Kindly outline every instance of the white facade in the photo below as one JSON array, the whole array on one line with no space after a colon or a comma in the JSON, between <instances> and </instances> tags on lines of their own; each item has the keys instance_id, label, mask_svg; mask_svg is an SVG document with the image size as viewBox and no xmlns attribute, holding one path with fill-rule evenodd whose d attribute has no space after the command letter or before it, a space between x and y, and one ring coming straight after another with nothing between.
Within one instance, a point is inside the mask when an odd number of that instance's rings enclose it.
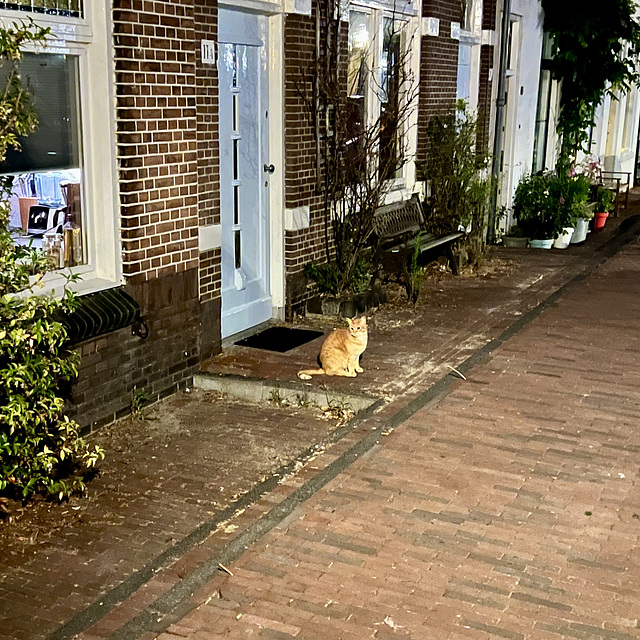
<instances>
[{"instance_id":1,"label":"white facade","mask_svg":"<svg viewBox=\"0 0 640 640\"><path fill-rule=\"evenodd\" d=\"M504 148L498 206L506 207L507 215L502 223L507 229L513 220L510 209L516 187L522 176L541 169L552 169L557 161L559 143L556 131L560 86L547 74L541 86L541 68L543 49L543 13L539 3L526 0L511 0L511 36L509 68L507 72L507 104L505 109ZM634 179L640 115L640 99L638 88L634 87L630 92L612 97L607 95L595 112L595 125L591 133L590 152L599 157L605 171L629 172L631 185ZM540 112L538 107L540 91L545 91ZM497 46L494 70L498 69L499 46ZM534 164L534 148L537 160ZM500 34L498 22L496 32ZM585 156L580 154L579 161Z\"/></svg>"}]
</instances>

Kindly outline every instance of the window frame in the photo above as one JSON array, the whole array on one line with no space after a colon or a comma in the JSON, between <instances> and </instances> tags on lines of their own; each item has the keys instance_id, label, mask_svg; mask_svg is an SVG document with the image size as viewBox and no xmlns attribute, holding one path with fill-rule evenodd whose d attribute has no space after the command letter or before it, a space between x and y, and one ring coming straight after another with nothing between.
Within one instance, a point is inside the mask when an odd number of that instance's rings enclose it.
<instances>
[{"instance_id":1,"label":"window frame","mask_svg":"<svg viewBox=\"0 0 640 640\"><path fill-rule=\"evenodd\" d=\"M0 19L7 25L18 24L29 16L38 26L49 26L52 32L45 46L25 46L25 51L39 53L55 53L78 56L79 98L81 145L83 227L85 231L85 264L49 272L41 281L45 292L60 296L66 287L80 293L89 293L119 285L123 279L120 251L119 201L116 158L115 95L115 74L112 39L112 22L108 0L85 2L83 18L77 18L11 10L0 10ZM67 283L67 277L71 273L81 276L76 283Z\"/></svg>"},{"instance_id":2,"label":"window frame","mask_svg":"<svg viewBox=\"0 0 640 640\"><path fill-rule=\"evenodd\" d=\"M365 99L365 115L367 127L377 121L381 115L381 101L379 84L382 70L381 64L385 33L384 32L385 18L393 20L397 25L401 20L404 24L398 31L400 38L400 55L402 61L410 44L410 38L406 37L411 23L411 19L416 17L411 6L405 12L394 10L393 4L382 2L349 2L345 12L347 21L349 25L351 12L367 14L372 36L367 57L368 70L377 81L368 84ZM392 201L397 200L399 192L406 190L411 178L415 173L415 169L408 166L412 164L415 151L415 141L409 139L409 131L413 126L413 118L411 122L405 123L403 128L396 131L396 135L403 139L405 146L409 145L408 159L399 170L399 174L388 180L390 187L387 200ZM403 90L402 85L399 90L399 99L403 100ZM405 63L410 62L416 56L406 56ZM414 109L417 118L417 108Z\"/></svg>"}]
</instances>

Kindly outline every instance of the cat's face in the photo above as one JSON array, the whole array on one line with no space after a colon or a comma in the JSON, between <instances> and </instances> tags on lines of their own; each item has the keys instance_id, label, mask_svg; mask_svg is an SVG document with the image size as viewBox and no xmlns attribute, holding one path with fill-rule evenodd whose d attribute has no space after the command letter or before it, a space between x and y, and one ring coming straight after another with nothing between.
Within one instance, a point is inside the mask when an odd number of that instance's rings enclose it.
<instances>
[{"instance_id":1,"label":"cat's face","mask_svg":"<svg viewBox=\"0 0 640 640\"><path fill-rule=\"evenodd\" d=\"M354 337L362 336L367 333L367 319L365 315L361 317L356 319L347 318L348 328L349 333Z\"/></svg>"}]
</instances>

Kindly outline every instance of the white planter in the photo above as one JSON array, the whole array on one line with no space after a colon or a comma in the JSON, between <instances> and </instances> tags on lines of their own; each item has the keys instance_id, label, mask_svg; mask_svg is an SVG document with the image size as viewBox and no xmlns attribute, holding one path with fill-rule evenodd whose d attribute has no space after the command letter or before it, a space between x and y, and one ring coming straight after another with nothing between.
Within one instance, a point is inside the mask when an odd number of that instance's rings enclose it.
<instances>
[{"instance_id":1,"label":"white planter","mask_svg":"<svg viewBox=\"0 0 640 640\"><path fill-rule=\"evenodd\" d=\"M585 241L588 233L589 220L582 218L577 220L575 229L570 241L571 244L577 244Z\"/></svg>"},{"instance_id":2,"label":"white planter","mask_svg":"<svg viewBox=\"0 0 640 640\"><path fill-rule=\"evenodd\" d=\"M554 240L553 247L557 249L565 249L569 246L572 236L574 233L574 227L569 227L567 228L563 228L562 233Z\"/></svg>"},{"instance_id":3,"label":"white planter","mask_svg":"<svg viewBox=\"0 0 640 640\"><path fill-rule=\"evenodd\" d=\"M530 242L530 247L536 249L551 249L553 245L554 239L531 239Z\"/></svg>"}]
</instances>

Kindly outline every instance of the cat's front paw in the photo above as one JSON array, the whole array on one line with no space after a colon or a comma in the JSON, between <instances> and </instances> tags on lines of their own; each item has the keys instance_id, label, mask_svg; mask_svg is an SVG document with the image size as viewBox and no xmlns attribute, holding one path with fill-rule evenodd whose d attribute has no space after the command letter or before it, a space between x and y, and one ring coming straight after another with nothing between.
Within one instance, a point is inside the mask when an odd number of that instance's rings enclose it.
<instances>
[{"instance_id":1,"label":"cat's front paw","mask_svg":"<svg viewBox=\"0 0 640 640\"><path fill-rule=\"evenodd\" d=\"M364 371L362 367L358 366L354 368L357 373L362 373Z\"/></svg>"}]
</instances>

